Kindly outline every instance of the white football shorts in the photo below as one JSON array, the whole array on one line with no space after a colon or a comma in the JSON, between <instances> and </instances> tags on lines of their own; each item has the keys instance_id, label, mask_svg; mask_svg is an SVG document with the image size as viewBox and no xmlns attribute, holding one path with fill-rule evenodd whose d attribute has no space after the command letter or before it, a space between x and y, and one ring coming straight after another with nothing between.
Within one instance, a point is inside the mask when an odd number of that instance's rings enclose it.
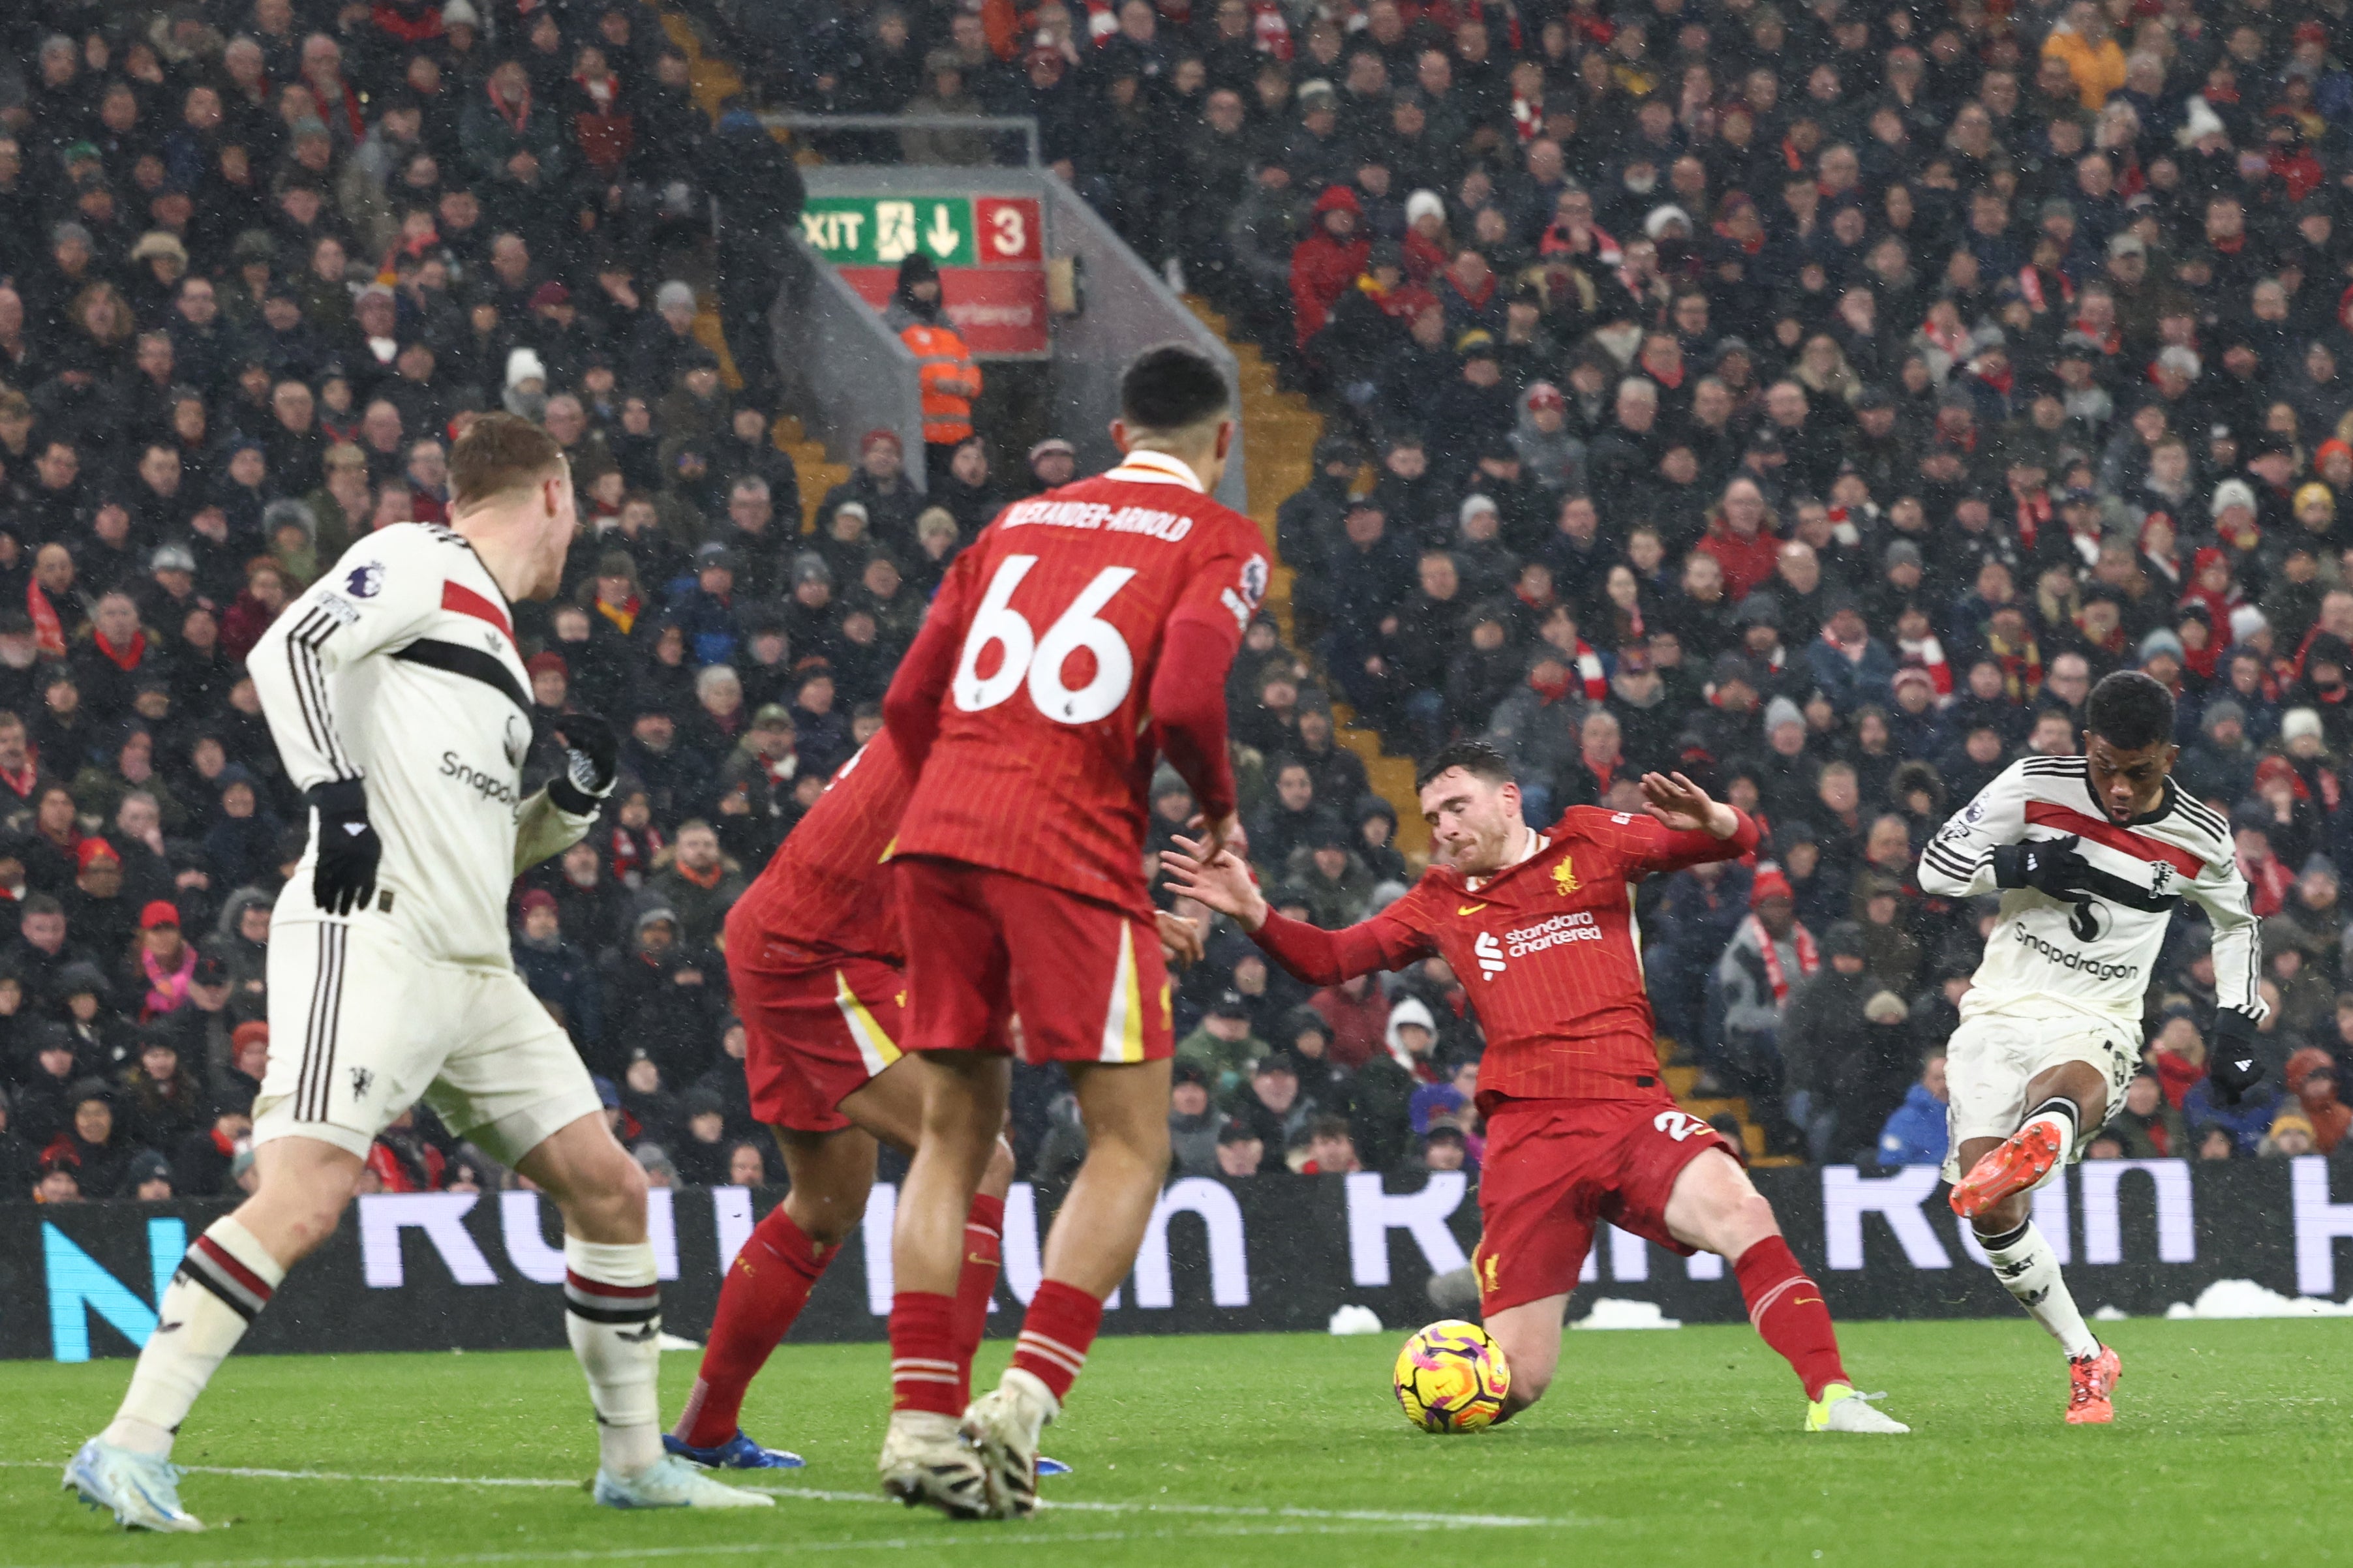
<instances>
[{"instance_id":1,"label":"white football shorts","mask_svg":"<svg viewBox=\"0 0 2353 1568\"><path fill-rule=\"evenodd\" d=\"M1965 1140L1983 1138L2006 1139L2018 1130L2031 1109L2027 1100L2030 1082L2050 1068L2070 1062L2084 1062L2105 1076L2108 1089L2106 1116L2115 1116L2140 1061L2138 1030L2120 1020L2108 1021L2074 1009L2008 1009L1965 1019L1952 1035L1947 1047L1949 1150L1943 1172L1947 1182L1959 1180L1958 1152ZM2077 1158L2090 1141L2088 1126L2078 1140Z\"/></svg>"},{"instance_id":2,"label":"white football shorts","mask_svg":"<svg viewBox=\"0 0 2353 1568\"><path fill-rule=\"evenodd\" d=\"M320 1139L364 1157L375 1136L417 1101L427 1102L452 1132L510 1166L564 1125L602 1110L592 1078L562 1028L516 973L420 961L383 921L276 923L268 953L270 1045L266 1076L255 1106L255 1142L296 1135Z\"/></svg>"}]
</instances>

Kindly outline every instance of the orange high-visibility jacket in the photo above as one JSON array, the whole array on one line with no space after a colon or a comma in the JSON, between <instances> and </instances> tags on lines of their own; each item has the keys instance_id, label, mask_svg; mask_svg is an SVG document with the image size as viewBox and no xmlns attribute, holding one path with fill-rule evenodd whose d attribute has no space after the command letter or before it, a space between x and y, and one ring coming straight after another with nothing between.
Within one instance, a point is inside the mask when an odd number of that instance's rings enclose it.
<instances>
[{"instance_id":1,"label":"orange high-visibility jacket","mask_svg":"<svg viewBox=\"0 0 2353 1568\"><path fill-rule=\"evenodd\" d=\"M952 328L917 321L906 326L899 335L918 362L924 441L929 445L955 445L972 437L972 398L979 393L983 374L962 339Z\"/></svg>"}]
</instances>

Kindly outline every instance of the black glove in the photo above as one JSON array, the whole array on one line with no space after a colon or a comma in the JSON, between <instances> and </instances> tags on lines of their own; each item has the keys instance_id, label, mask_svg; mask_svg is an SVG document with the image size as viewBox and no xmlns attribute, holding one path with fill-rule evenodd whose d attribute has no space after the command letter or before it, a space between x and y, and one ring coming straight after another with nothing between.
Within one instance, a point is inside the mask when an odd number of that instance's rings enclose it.
<instances>
[{"instance_id":1,"label":"black glove","mask_svg":"<svg viewBox=\"0 0 2353 1568\"><path fill-rule=\"evenodd\" d=\"M1997 884L2003 889L2030 888L2052 897L2064 899L2087 890L2086 882L2091 867L2078 850L2079 837L2069 836L2049 840L2032 841L1998 847L1993 852L1993 865Z\"/></svg>"},{"instance_id":2,"label":"black glove","mask_svg":"<svg viewBox=\"0 0 2353 1568\"><path fill-rule=\"evenodd\" d=\"M554 725L555 734L567 749L566 769L547 786L550 799L560 809L574 816L592 816L615 784L617 773L618 740L608 722L600 716L584 710L562 714Z\"/></svg>"},{"instance_id":3,"label":"black glove","mask_svg":"<svg viewBox=\"0 0 2353 1568\"><path fill-rule=\"evenodd\" d=\"M2245 1092L2263 1079L2267 1070L2254 1051L2258 1022L2242 1011L2226 1008L2217 1011L2207 1072L2217 1100L2226 1106L2237 1106Z\"/></svg>"},{"instance_id":4,"label":"black glove","mask_svg":"<svg viewBox=\"0 0 2353 1568\"><path fill-rule=\"evenodd\" d=\"M320 817L313 881L313 900L322 911L341 916L367 908L374 900L383 844L368 820L366 797L362 781L350 778L315 785L305 795Z\"/></svg>"}]
</instances>

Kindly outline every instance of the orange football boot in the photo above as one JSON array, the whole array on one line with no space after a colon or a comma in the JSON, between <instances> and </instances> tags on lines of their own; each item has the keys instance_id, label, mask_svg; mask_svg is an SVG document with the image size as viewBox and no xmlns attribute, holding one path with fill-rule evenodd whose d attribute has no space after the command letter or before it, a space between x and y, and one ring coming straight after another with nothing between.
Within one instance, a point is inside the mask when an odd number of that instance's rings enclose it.
<instances>
[{"instance_id":1,"label":"orange football boot","mask_svg":"<svg viewBox=\"0 0 2353 1568\"><path fill-rule=\"evenodd\" d=\"M2063 1153L2062 1136L2047 1121L2032 1122L1981 1158L1951 1191L1948 1203L1956 1215L1972 1219L2000 1201L2037 1184L2055 1167Z\"/></svg>"},{"instance_id":2,"label":"orange football boot","mask_svg":"<svg viewBox=\"0 0 2353 1568\"><path fill-rule=\"evenodd\" d=\"M2111 1394L2120 1375L2120 1358L2116 1351L2104 1345L2096 1355L2070 1360L2072 1392L2065 1420L2070 1425L2107 1424L2115 1420Z\"/></svg>"}]
</instances>

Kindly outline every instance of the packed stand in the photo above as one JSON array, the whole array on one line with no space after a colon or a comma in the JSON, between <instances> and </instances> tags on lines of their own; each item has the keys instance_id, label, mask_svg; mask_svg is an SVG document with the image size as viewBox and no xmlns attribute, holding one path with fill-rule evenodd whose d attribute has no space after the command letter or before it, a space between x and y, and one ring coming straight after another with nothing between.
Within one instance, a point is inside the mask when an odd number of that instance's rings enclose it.
<instances>
[{"instance_id":1,"label":"packed stand","mask_svg":"<svg viewBox=\"0 0 2353 1568\"><path fill-rule=\"evenodd\" d=\"M2089 684L2116 668L2146 668L2179 698L2180 786L2229 816L2265 928L2268 1085L2234 1108L2200 1088L2214 997L2202 924L2185 914L2149 994L2147 1068L2094 1152L2238 1157L2333 1150L2348 1121L2335 1088L2353 1053L2338 867L2353 616L2348 277L2347 16L2341 5L2232 7L2157 0L2002 6L1663 1L1612 14L1593 4L1254 0L731 7L766 13L764 89L792 108L1035 114L1048 160L1152 262L1207 298L1327 416L1314 478L1281 511L1298 648L1255 630L1233 684L1259 869L1292 910L1327 924L1361 917L1403 881L1389 812L1330 735L1329 700L1344 700L1400 753L1483 733L1512 756L1537 821L1576 804L1634 808L1641 770L1682 767L1767 823L1766 860L1686 872L1642 890L1646 963L1663 1031L1706 1070L1702 1091L1743 1095L1775 1152L1821 1160L1934 1161L1944 1155L1941 1058L1989 912L1922 895L1914 868L1928 836L2011 760L2076 748ZM1391 1062L1434 1097L1477 1055L1476 1020L1441 966L1307 1002L1225 931L1186 993L1206 1014L1186 1044L1210 1092L1178 1095L1197 1166L1221 1110L1303 1150L1315 1118L1348 1115L1367 1164L1414 1157L1360 1086Z\"/></svg>"},{"instance_id":2,"label":"packed stand","mask_svg":"<svg viewBox=\"0 0 2353 1568\"><path fill-rule=\"evenodd\" d=\"M448 447L477 411L503 408L542 420L571 453L585 528L557 601L517 607L537 719L591 705L628 731L628 782L591 838L517 886L516 961L604 1077L616 1114L689 1180L761 1177L731 1145L753 1134L715 936L726 905L861 735L946 546L926 547L891 443L877 441L849 489L867 500L874 529L803 541L797 473L770 438L775 393L755 353L741 395L721 390L721 360L694 335L699 294L681 274L722 267L705 298L727 321L757 294L767 238L797 202L798 178L746 116L707 117L689 97L689 68L644 5L250 0L100 9L58 0L0 9L0 1195L48 1202L232 1193L250 1184L250 1110L269 1057L267 950L272 901L304 847L306 808L283 774L241 659L282 607L375 527L446 519ZM490 1184L506 1178L419 1109L375 1145L364 1180L384 1191ZM714 241L706 192L720 183L741 196ZM556 757L543 721L531 784ZM717 1104L729 1137L705 1137Z\"/></svg>"},{"instance_id":3,"label":"packed stand","mask_svg":"<svg viewBox=\"0 0 2353 1568\"><path fill-rule=\"evenodd\" d=\"M1630 808L1641 770L1681 767L1767 822L1769 854L1644 888L1645 961L1662 1029L1790 1155L1894 1163L1943 1157L1942 1058L1989 912L1923 896L1914 870L1926 837L2013 758L2074 749L2089 684L2113 668L2145 668L2180 697L2181 786L2229 814L2265 927L2270 1080L2236 1108L2201 1085L2214 986L2201 926L2185 916L2150 995L2147 1066L2094 1153L2229 1158L2333 1150L2349 1121L2336 1087L2353 1054L2338 843L2353 623L2339 499L2352 481L2345 150L2353 98L2334 11L2160 4L1915 10L1658 1L1634 14L1537 3L708 4L779 108L1038 115L1047 159L1152 262L1207 297L1327 415L1311 482L1281 509L1296 640L1254 625L1229 688L1252 854L1280 908L1329 926L1362 918L1410 881L1394 814L1333 731L1337 699L1404 753L1485 734L1513 757L1535 820L1577 804ZM855 744L947 561L1002 502L1071 477L1070 445L868 437L807 536L759 353L737 397L696 338L684 257L716 258L714 301L741 351L776 279L758 220L790 213L798 188L748 115L702 116L677 56L638 6L228 4L98 28L63 3L0 22L22 83L0 86L0 707L16 941L0 978L9 1101L0 1191L62 1198L232 1190L260 1060L269 909L302 831L237 659L279 607L371 526L440 514L446 440L473 408L541 416L573 454L587 526L564 596L522 622L543 718L576 702L627 723L626 783L593 838L517 886L516 961L604 1077L611 1116L659 1180L764 1180L716 941L726 907ZM1219 923L1178 988L1177 1167L1198 1174L1477 1168L1477 1018L1443 963L1309 994ZM497 1184L504 1176L419 1113L369 1164L386 1188ZM1084 1138L1056 1073L1021 1073L1014 1109L1025 1174L1074 1170ZM990 139L909 132L842 154L981 163ZM1183 829L1192 803L1165 773L1153 799L1155 848ZM936 292L904 279L898 327L936 321ZM756 191L708 240L707 187Z\"/></svg>"}]
</instances>

